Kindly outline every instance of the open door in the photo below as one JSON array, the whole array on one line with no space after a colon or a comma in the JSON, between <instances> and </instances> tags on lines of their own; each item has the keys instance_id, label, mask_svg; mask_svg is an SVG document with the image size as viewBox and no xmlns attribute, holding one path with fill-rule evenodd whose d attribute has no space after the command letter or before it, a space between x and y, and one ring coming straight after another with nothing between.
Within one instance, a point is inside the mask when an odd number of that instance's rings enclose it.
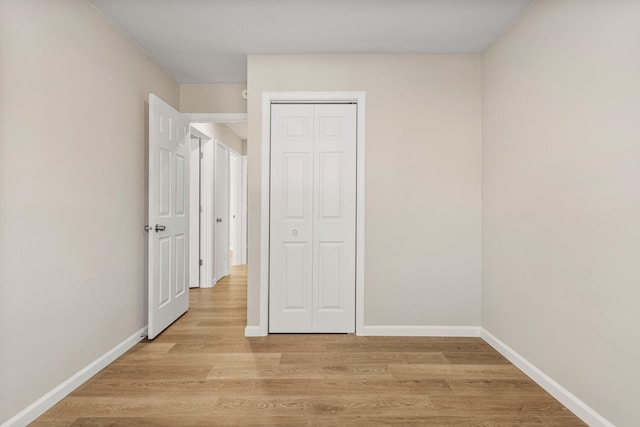
<instances>
[{"instance_id":1,"label":"open door","mask_svg":"<svg viewBox=\"0 0 640 427\"><path fill-rule=\"evenodd\" d=\"M149 215L147 228L149 253L148 262L148 338L151 340L188 310L189 287L188 283L189 273L189 145L190 141L189 121L169 105L153 94L149 94Z\"/></svg>"}]
</instances>

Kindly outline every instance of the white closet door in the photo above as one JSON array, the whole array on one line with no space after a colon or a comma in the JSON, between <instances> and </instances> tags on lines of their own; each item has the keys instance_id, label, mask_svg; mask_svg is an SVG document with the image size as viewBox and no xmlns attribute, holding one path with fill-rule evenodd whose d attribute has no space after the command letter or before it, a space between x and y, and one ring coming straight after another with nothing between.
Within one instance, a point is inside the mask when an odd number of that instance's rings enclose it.
<instances>
[{"instance_id":1,"label":"white closet door","mask_svg":"<svg viewBox=\"0 0 640 427\"><path fill-rule=\"evenodd\" d=\"M270 267L269 332L353 332L355 328L355 289L356 109L355 105L280 105L272 105L271 144Z\"/></svg>"},{"instance_id":2,"label":"white closet door","mask_svg":"<svg viewBox=\"0 0 640 427\"><path fill-rule=\"evenodd\" d=\"M309 332L313 330L312 303L313 189L313 113L314 109L312 105L272 105L271 143L270 270L270 332Z\"/></svg>"},{"instance_id":3,"label":"white closet door","mask_svg":"<svg viewBox=\"0 0 640 427\"><path fill-rule=\"evenodd\" d=\"M341 105L316 105L314 118L314 186L313 225L313 276L314 332L355 332L356 194L356 107L353 103Z\"/></svg>"}]
</instances>

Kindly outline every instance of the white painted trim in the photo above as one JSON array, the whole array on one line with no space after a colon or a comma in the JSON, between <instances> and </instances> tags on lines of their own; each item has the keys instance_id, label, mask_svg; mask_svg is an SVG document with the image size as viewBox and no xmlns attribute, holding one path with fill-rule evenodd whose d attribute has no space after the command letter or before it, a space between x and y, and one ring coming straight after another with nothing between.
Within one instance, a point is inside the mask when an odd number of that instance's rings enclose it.
<instances>
[{"instance_id":1,"label":"white painted trim","mask_svg":"<svg viewBox=\"0 0 640 427\"><path fill-rule=\"evenodd\" d=\"M190 125L190 129L191 137L200 139L209 140L213 138L198 129Z\"/></svg>"},{"instance_id":2,"label":"white painted trim","mask_svg":"<svg viewBox=\"0 0 640 427\"><path fill-rule=\"evenodd\" d=\"M550 394L588 425L592 427L615 427L614 425L585 403L522 356L482 327L480 336L485 341Z\"/></svg>"},{"instance_id":3,"label":"white painted trim","mask_svg":"<svg viewBox=\"0 0 640 427\"><path fill-rule=\"evenodd\" d=\"M241 264L243 265L247 264L247 233L248 203L247 205L248 199L247 160L247 155L241 155L241 162L242 167L241 176L242 180L241 187L241 212L242 216L241 233Z\"/></svg>"},{"instance_id":4,"label":"white painted trim","mask_svg":"<svg viewBox=\"0 0 640 427\"><path fill-rule=\"evenodd\" d=\"M362 335L367 336L407 336L430 337L480 337L480 326L432 326L410 325L384 325L380 326L368 325L364 325Z\"/></svg>"},{"instance_id":5,"label":"white painted trim","mask_svg":"<svg viewBox=\"0 0 640 427\"><path fill-rule=\"evenodd\" d=\"M200 288L210 288L214 287L216 283L214 279L215 270L214 255L214 219L215 215L214 206L214 169L215 141L213 137L208 137L207 141L201 142L201 149L203 156L202 162L201 189L202 216L203 220L201 226L201 245L203 264L203 272L200 285Z\"/></svg>"},{"instance_id":6,"label":"white painted trim","mask_svg":"<svg viewBox=\"0 0 640 427\"><path fill-rule=\"evenodd\" d=\"M262 97L261 178L261 226L260 271L259 285L260 293L259 301L260 313L258 326L263 336L268 334L269 250L269 193L270 171L270 127L271 121L270 109L271 102L353 102L357 104L357 172L356 233L356 312L355 329L356 335L364 335L364 288L365 208L365 112L366 92L263 92Z\"/></svg>"},{"instance_id":7,"label":"white painted trim","mask_svg":"<svg viewBox=\"0 0 640 427\"><path fill-rule=\"evenodd\" d=\"M263 336L268 335L262 331L260 327L261 326L257 326L248 325L245 329L245 337L256 337Z\"/></svg>"},{"instance_id":8,"label":"white painted trim","mask_svg":"<svg viewBox=\"0 0 640 427\"><path fill-rule=\"evenodd\" d=\"M182 113L191 123L220 123L225 122L230 123L247 122L247 113Z\"/></svg>"},{"instance_id":9,"label":"white painted trim","mask_svg":"<svg viewBox=\"0 0 640 427\"><path fill-rule=\"evenodd\" d=\"M364 335L364 307L365 283L364 285L365 265L365 105L366 103L365 92L358 92L356 100L357 104L357 150L356 157L357 169L356 210L357 214L356 219L356 322L355 329L356 335Z\"/></svg>"},{"instance_id":10,"label":"white painted trim","mask_svg":"<svg viewBox=\"0 0 640 427\"><path fill-rule=\"evenodd\" d=\"M200 264L200 235L201 231L200 222L200 184L201 142L202 138L198 137L191 127L191 136L189 146L189 254L188 258L189 272L189 288L196 288L200 287L200 279L203 268Z\"/></svg>"},{"instance_id":11,"label":"white painted trim","mask_svg":"<svg viewBox=\"0 0 640 427\"><path fill-rule=\"evenodd\" d=\"M25 426L33 421L89 379L130 349L147 335L147 327L145 326L89 364L20 412L4 423L0 427L21 426Z\"/></svg>"}]
</instances>

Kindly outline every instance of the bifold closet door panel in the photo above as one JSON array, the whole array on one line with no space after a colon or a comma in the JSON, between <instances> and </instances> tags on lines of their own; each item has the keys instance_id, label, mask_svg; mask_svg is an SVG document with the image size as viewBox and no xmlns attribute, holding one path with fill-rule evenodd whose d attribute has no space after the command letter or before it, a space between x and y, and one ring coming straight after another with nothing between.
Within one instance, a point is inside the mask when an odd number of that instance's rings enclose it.
<instances>
[{"instance_id":1,"label":"bifold closet door panel","mask_svg":"<svg viewBox=\"0 0 640 427\"><path fill-rule=\"evenodd\" d=\"M356 202L356 104L317 104L314 109L314 191L313 214L313 332L355 332L355 326Z\"/></svg>"},{"instance_id":2,"label":"bifold closet door panel","mask_svg":"<svg viewBox=\"0 0 640 427\"><path fill-rule=\"evenodd\" d=\"M313 250L313 140L314 134L313 117L314 105L272 105L271 136L270 228L270 267L269 328L270 332L313 332L312 262Z\"/></svg>"}]
</instances>

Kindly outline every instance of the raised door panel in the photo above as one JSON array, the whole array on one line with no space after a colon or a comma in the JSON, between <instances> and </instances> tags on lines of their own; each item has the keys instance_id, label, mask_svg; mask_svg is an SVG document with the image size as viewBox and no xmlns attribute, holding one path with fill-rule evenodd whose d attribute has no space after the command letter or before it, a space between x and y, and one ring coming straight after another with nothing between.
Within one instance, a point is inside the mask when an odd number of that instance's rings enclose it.
<instances>
[{"instance_id":1,"label":"raised door panel","mask_svg":"<svg viewBox=\"0 0 640 427\"><path fill-rule=\"evenodd\" d=\"M188 287L188 276L187 272L188 254L186 245L187 241L186 234L180 234L175 236L175 275L174 296L178 297L184 293Z\"/></svg>"},{"instance_id":2,"label":"raised door panel","mask_svg":"<svg viewBox=\"0 0 640 427\"><path fill-rule=\"evenodd\" d=\"M290 242L282 244L282 281L283 285L281 306L283 311L305 311L309 309L307 296L309 288L308 277L307 271L309 270L308 259L308 253L309 249L307 243Z\"/></svg>"},{"instance_id":3,"label":"raised door panel","mask_svg":"<svg viewBox=\"0 0 640 427\"><path fill-rule=\"evenodd\" d=\"M318 220L334 220L343 218L344 178L344 167L343 162L344 154L340 152L323 152L318 154L318 181L319 185L318 192Z\"/></svg>"},{"instance_id":4,"label":"raised door panel","mask_svg":"<svg viewBox=\"0 0 640 427\"><path fill-rule=\"evenodd\" d=\"M159 210L158 215L162 218L166 218L171 216L171 172L171 159L173 155L171 151L160 147L159 152L159 174L158 172L159 180Z\"/></svg>"},{"instance_id":5,"label":"raised door panel","mask_svg":"<svg viewBox=\"0 0 640 427\"><path fill-rule=\"evenodd\" d=\"M288 221L304 221L308 220L310 195L309 168L310 161L308 153L292 153L288 152L282 154L282 165L283 167L282 186L281 190L283 207L282 206L283 220Z\"/></svg>"},{"instance_id":6,"label":"raised door panel","mask_svg":"<svg viewBox=\"0 0 640 427\"><path fill-rule=\"evenodd\" d=\"M344 269L343 242L320 242L317 247L318 253L318 301L317 306L319 311L345 310L344 303L342 296L342 289L345 285L344 280Z\"/></svg>"},{"instance_id":7,"label":"raised door panel","mask_svg":"<svg viewBox=\"0 0 640 427\"><path fill-rule=\"evenodd\" d=\"M171 272L172 268L172 251L171 236L160 237L158 246L159 250L158 256L159 258L158 270L159 292L158 296L157 307L160 309L170 303L172 297L171 292L171 288L172 276Z\"/></svg>"},{"instance_id":8,"label":"raised door panel","mask_svg":"<svg viewBox=\"0 0 640 427\"><path fill-rule=\"evenodd\" d=\"M185 185L187 179L186 172L185 158L180 155L175 155L175 169L176 173L175 188L175 215L181 217L185 216L185 200L188 194L189 189Z\"/></svg>"}]
</instances>

